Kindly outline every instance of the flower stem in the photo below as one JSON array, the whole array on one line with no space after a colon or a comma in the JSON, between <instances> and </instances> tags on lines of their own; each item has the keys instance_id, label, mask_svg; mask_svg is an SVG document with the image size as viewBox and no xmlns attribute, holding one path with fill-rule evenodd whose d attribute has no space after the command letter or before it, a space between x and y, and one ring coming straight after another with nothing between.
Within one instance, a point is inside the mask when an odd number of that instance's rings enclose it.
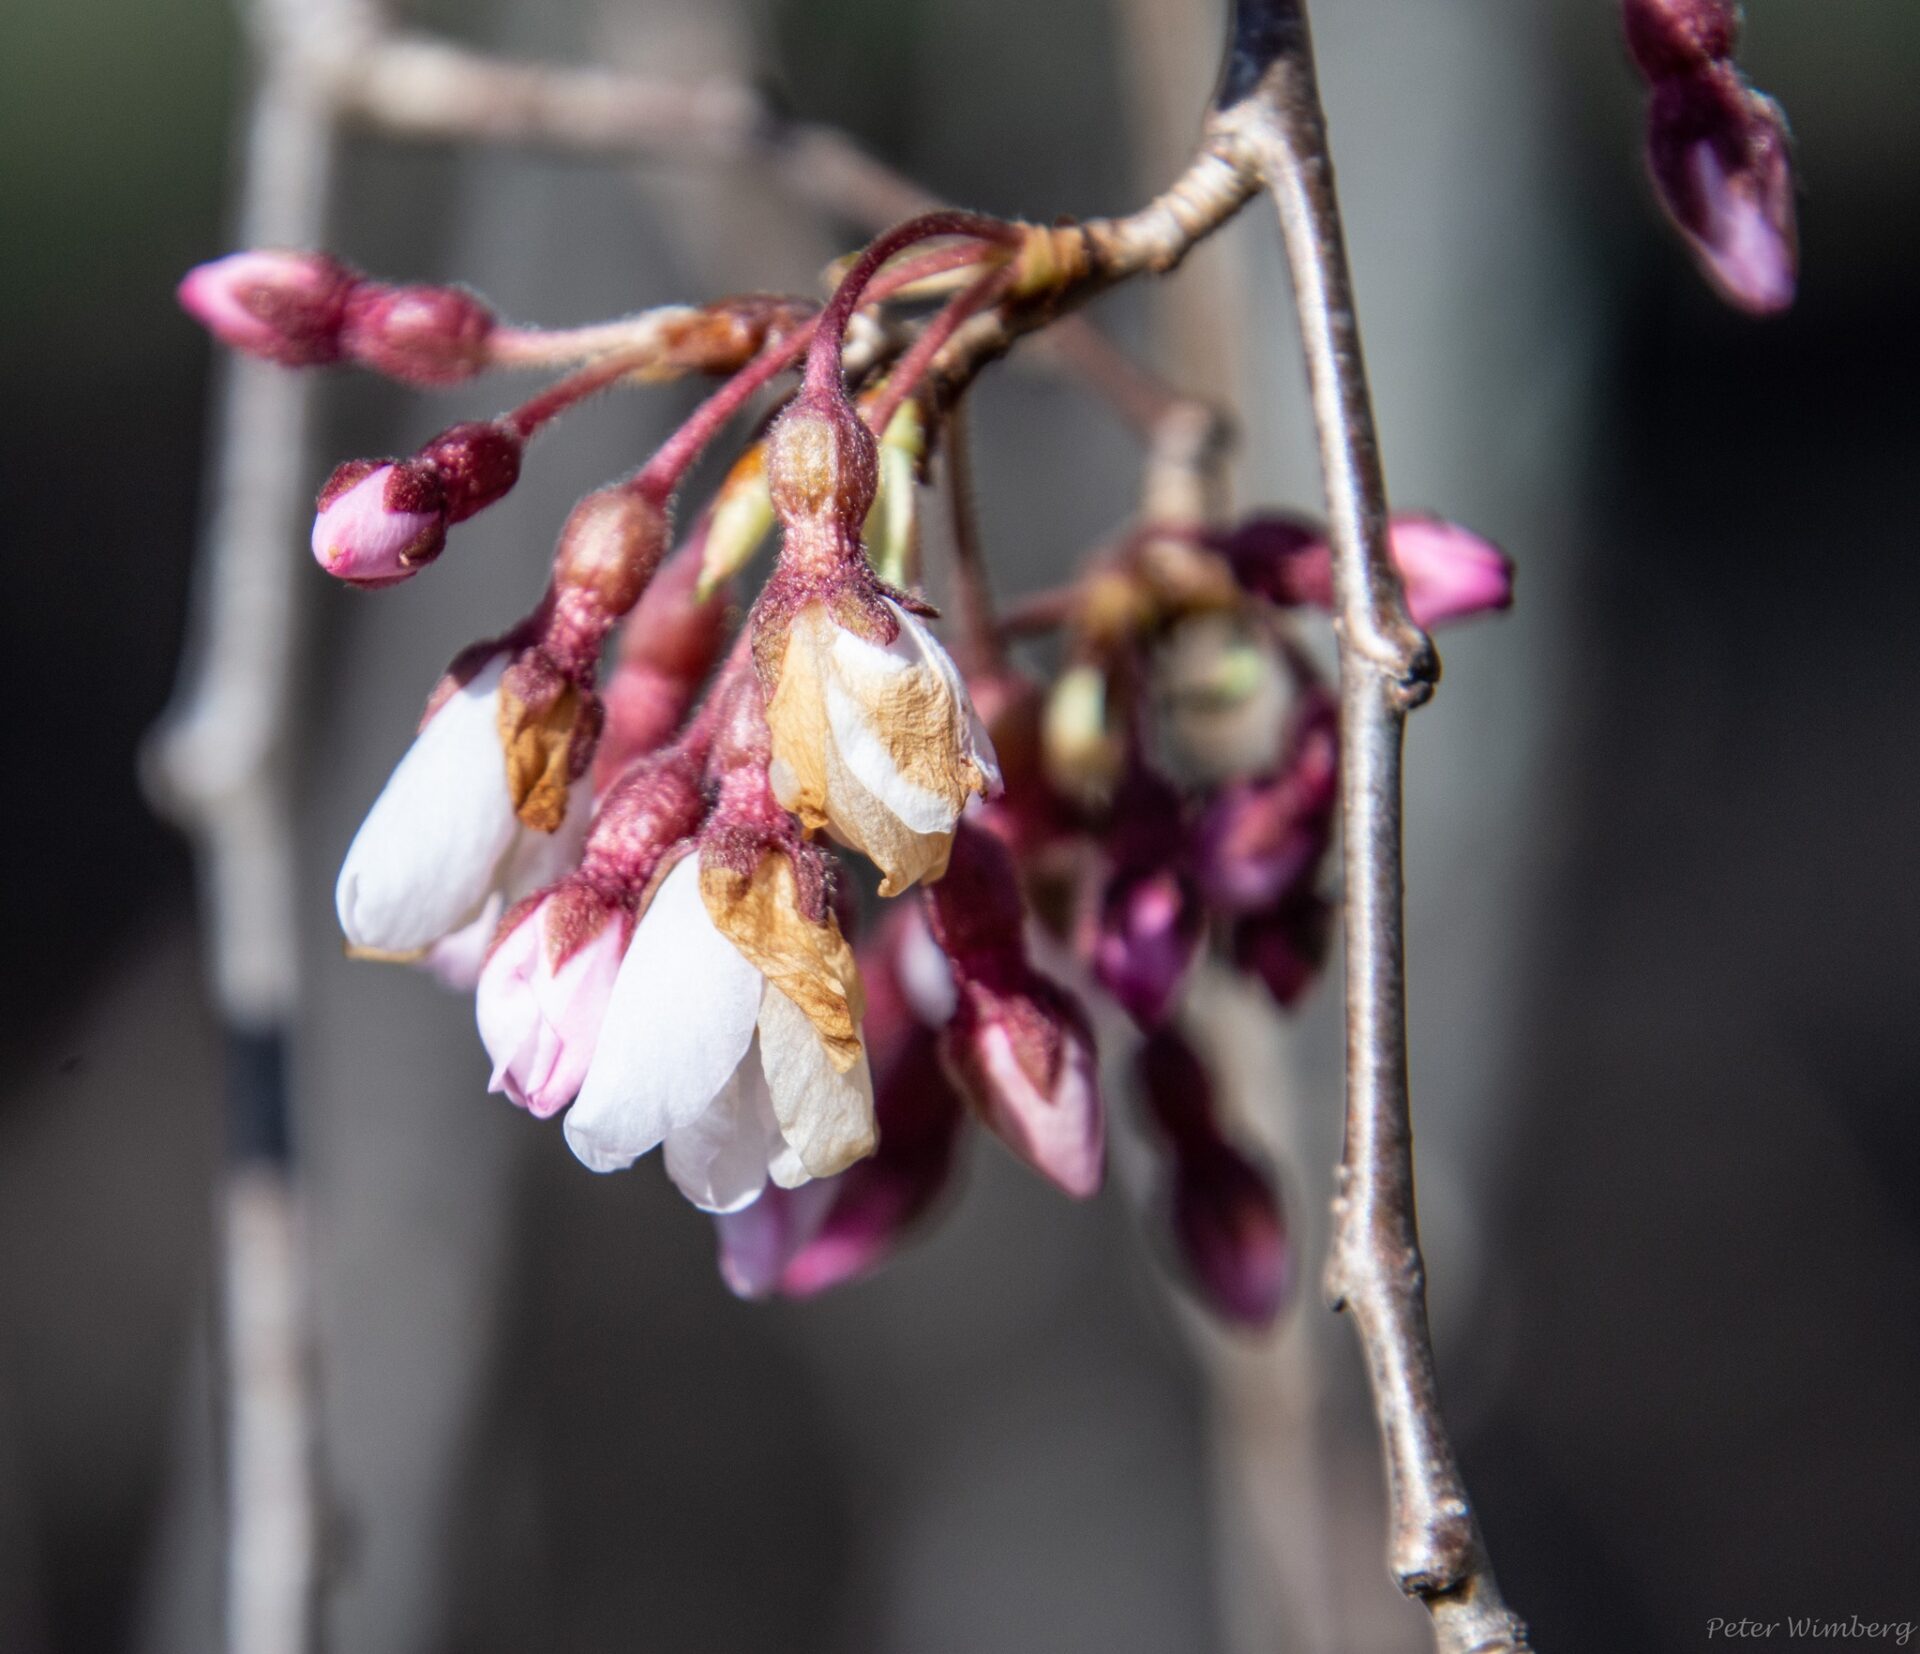
<instances>
[{"instance_id":1,"label":"flower stem","mask_svg":"<svg viewBox=\"0 0 1920 1654\"><path fill-rule=\"evenodd\" d=\"M1426 1605L1440 1654L1516 1654L1530 1647L1525 1627L1500 1596L1439 1406L1417 1223L1406 1036L1401 834L1404 716L1429 696L1439 667L1431 645L1410 619L1388 547L1386 497L1323 114L1318 96L1305 0L1241 0L1213 131L1239 139L1244 159L1274 196L1295 295L1328 498L1339 640L1347 1014L1347 1110L1325 1286L1334 1306L1351 1311L1366 1359L1385 1452L1390 1511L1389 1561L1400 1588Z\"/></svg>"}]
</instances>

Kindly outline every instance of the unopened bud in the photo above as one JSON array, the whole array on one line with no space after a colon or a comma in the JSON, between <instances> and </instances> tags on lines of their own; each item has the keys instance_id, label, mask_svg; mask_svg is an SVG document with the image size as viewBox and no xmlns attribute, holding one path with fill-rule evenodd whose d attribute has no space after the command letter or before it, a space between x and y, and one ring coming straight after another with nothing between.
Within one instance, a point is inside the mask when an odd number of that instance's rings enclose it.
<instances>
[{"instance_id":1,"label":"unopened bud","mask_svg":"<svg viewBox=\"0 0 1920 1654\"><path fill-rule=\"evenodd\" d=\"M1791 305L1797 281L1797 234L1787 136L1783 117L1774 102L1747 87L1732 65L1722 64L1696 74L1673 77L1655 84L1648 113L1647 163L1664 207L1688 242L1704 274L1730 303L1755 314L1775 314Z\"/></svg>"},{"instance_id":2,"label":"unopened bud","mask_svg":"<svg viewBox=\"0 0 1920 1654\"><path fill-rule=\"evenodd\" d=\"M254 249L194 267L180 282L176 297L184 309L224 343L243 352L292 367L335 362L341 354L341 335L349 298L362 278L327 254Z\"/></svg>"},{"instance_id":3,"label":"unopened bud","mask_svg":"<svg viewBox=\"0 0 1920 1654\"><path fill-rule=\"evenodd\" d=\"M377 463L361 460L339 466L320 493L312 533L312 549L321 566L337 578L359 586L372 587L403 581L437 557L445 545L447 516L439 477L431 468L412 461Z\"/></svg>"},{"instance_id":4,"label":"unopened bud","mask_svg":"<svg viewBox=\"0 0 1920 1654\"><path fill-rule=\"evenodd\" d=\"M561 533L554 561L554 576L557 587L585 593L608 615L624 614L639 599L666 549L669 526L664 510L631 489L609 488L590 494L575 507Z\"/></svg>"},{"instance_id":5,"label":"unopened bud","mask_svg":"<svg viewBox=\"0 0 1920 1654\"><path fill-rule=\"evenodd\" d=\"M1404 513L1392 517L1388 529L1389 551L1404 587L1409 611L1416 624L1426 628L1510 607L1513 594L1513 564L1495 544L1458 525L1428 514ZM1244 589L1279 606L1307 605L1329 611L1335 607L1330 547L1320 528L1304 520L1282 514L1248 518L1212 542L1228 561Z\"/></svg>"},{"instance_id":6,"label":"unopened bud","mask_svg":"<svg viewBox=\"0 0 1920 1654\"><path fill-rule=\"evenodd\" d=\"M341 351L362 365L401 381L423 385L453 385L472 376L488 364L487 344L496 322L492 311L481 299L459 288L422 285L391 286L363 281L348 298L340 340Z\"/></svg>"}]
</instances>

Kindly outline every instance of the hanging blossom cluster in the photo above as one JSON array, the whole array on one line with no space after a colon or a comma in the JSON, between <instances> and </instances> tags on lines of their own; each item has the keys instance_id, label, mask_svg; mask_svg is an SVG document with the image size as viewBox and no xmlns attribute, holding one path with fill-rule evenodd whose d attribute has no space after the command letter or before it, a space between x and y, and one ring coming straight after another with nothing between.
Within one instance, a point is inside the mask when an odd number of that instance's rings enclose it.
<instances>
[{"instance_id":1,"label":"hanging blossom cluster","mask_svg":"<svg viewBox=\"0 0 1920 1654\"><path fill-rule=\"evenodd\" d=\"M587 398L617 385L707 373L722 384L641 467L581 500L560 530L545 591L517 624L460 652L433 688L417 733L348 849L337 885L338 919L353 954L416 964L473 997L495 1091L561 1129L586 1167L616 1172L657 1150L673 1183L718 1223L721 1274L741 1296L808 1295L868 1272L939 1202L973 1121L1070 1198L1095 1194L1109 1158L1097 1022L1151 1152L1158 1231L1201 1301L1230 1322L1266 1324L1287 1300L1293 1263L1275 1174L1222 1106L1185 1003L1207 956L1288 1009L1309 991L1328 950L1340 737L1336 702L1315 664L1311 618L1334 608L1332 556L1322 527L1298 515L1225 513L1216 454L1189 441L1151 455L1139 518L1059 587L996 614L985 586L962 474L953 498L959 629L943 644L921 589L919 516L935 456L956 460L969 324L1015 306L1042 312L1087 266L1066 233L952 212L900 224L839 269L828 302L750 294L561 332L511 326L465 289L378 283L321 253L251 250L194 269L179 287L183 306L230 347L291 368L346 362L427 388L501 369L569 370L498 419L455 424L406 457L344 463L319 491L311 548L328 574L365 589L413 578L443 553L453 529L511 490L533 440ZM1748 309L1778 309L1793 288L1791 200L1779 113L1730 67L1734 15L1716 0L1623 0L1630 50L1654 86L1649 157L1664 200L1716 284ZM1388 532L1413 619L1428 628L1507 607L1512 569L1489 542L1436 517L1404 516ZM714 496L689 513L679 496L695 459L742 422L741 452ZM772 569L740 616L735 590L777 526Z\"/></svg>"}]
</instances>

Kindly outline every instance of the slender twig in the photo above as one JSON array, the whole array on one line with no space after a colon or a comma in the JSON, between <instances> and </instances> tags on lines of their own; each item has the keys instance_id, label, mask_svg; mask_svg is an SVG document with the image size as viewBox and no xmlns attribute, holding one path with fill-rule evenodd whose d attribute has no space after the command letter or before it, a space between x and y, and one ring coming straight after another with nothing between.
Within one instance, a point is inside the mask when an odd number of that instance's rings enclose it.
<instances>
[{"instance_id":1,"label":"slender twig","mask_svg":"<svg viewBox=\"0 0 1920 1654\"><path fill-rule=\"evenodd\" d=\"M953 541L954 602L958 613L961 664L970 672L993 674L1006 667L1005 643L995 619L995 609L981 538L974 487L967 405L962 401L951 408L944 423L942 444Z\"/></svg>"},{"instance_id":2,"label":"slender twig","mask_svg":"<svg viewBox=\"0 0 1920 1654\"><path fill-rule=\"evenodd\" d=\"M1431 644L1411 622L1386 545L1386 499L1304 0L1241 0L1228 70L1212 127L1242 139L1245 156L1275 198L1300 321L1328 500L1340 656L1348 1068L1346 1126L1325 1285L1333 1305L1351 1311L1363 1347L1384 1444L1389 1498L1389 1564L1402 1589L1428 1606L1440 1654L1492 1654L1529 1648L1525 1627L1501 1599L1439 1406L1416 1217L1406 1038L1401 839L1401 758L1405 714L1428 697L1438 670Z\"/></svg>"},{"instance_id":3,"label":"slender twig","mask_svg":"<svg viewBox=\"0 0 1920 1654\"><path fill-rule=\"evenodd\" d=\"M298 948L291 803L284 761L294 711L303 574L286 547L300 538L313 403L312 378L229 356L221 365L208 522L196 571L195 642L172 703L144 753L144 778L153 801L196 839L215 1002L225 1028L229 1147L222 1178L220 1226L226 1493L225 1638L231 1654L302 1654L314 1644L325 1525L315 1426L309 1301L286 1077L286 1037L297 995ZM331 67L363 24L359 6L334 0L250 0L254 82L245 121L239 219L244 244L304 247L324 240L337 133Z\"/></svg>"}]
</instances>

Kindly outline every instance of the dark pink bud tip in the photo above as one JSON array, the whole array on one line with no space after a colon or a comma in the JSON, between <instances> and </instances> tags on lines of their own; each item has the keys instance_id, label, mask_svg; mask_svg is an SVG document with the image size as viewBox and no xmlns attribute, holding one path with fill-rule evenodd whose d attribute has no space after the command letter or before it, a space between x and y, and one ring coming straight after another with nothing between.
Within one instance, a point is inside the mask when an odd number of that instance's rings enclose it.
<instances>
[{"instance_id":1,"label":"dark pink bud tip","mask_svg":"<svg viewBox=\"0 0 1920 1654\"><path fill-rule=\"evenodd\" d=\"M1652 82L1695 70L1732 55L1738 32L1737 10L1731 0L1623 0L1622 18L1628 48L1643 76Z\"/></svg>"},{"instance_id":2,"label":"dark pink bud tip","mask_svg":"<svg viewBox=\"0 0 1920 1654\"><path fill-rule=\"evenodd\" d=\"M443 486L447 521L461 523L502 498L518 481L525 443L517 433L494 421L458 423L421 448L417 458L434 469Z\"/></svg>"},{"instance_id":3,"label":"dark pink bud tip","mask_svg":"<svg viewBox=\"0 0 1920 1654\"><path fill-rule=\"evenodd\" d=\"M1753 314L1775 314L1791 306L1797 283L1797 232L1787 134L1778 106L1747 88L1730 66L1664 81L1656 86L1649 106L1647 156L1649 169L1665 209L1687 240L1704 274L1728 302Z\"/></svg>"},{"instance_id":4,"label":"dark pink bud tip","mask_svg":"<svg viewBox=\"0 0 1920 1654\"><path fill-rule=\"evenodd\" d=\"M182 307L221 341L245 353L290 366L316 365L338 360L347 302L360 279L356 273L326 254L253 249L195 267L180 282L176 295Z\"/></svg>"},{"instance_id":5,"label":"dark pink bud tip","mask_svg":"<svg viewBox=\"0 0 1920 1654\"><path fill-rule=\"evenodd\" d=\"M363 365L394 378L420 385L446 385L467 379L487 365L487 344L496 321L490 307L473 295L459 288L416 285L394 287L363 282L348 300L340 345L344 353Z\"/></svg>"},{"instance_id":6,"label":"dark pink bud tip","mask_svg":"<svg viewBox=\"0 0 1920 1654\"><path fill-rule=\"evenodd\" d=\"M1239 969L1261 981L1281 1008L1293 1007L1317 978L1325 961L1332 930L1333 905L1311 888L1294 892L1272 908L1241 921L1233 936L1233 956Z\"/></svg>"},{"instance_id":7,"label":"dark pink bud tip","mask_svg":"<svg viewBox=\"0 0 1920 1654\"><path fill-rule=\"evenodd\" d=\"M1141 1028L1151 1029L1165 1020L1196 956L1203 932L1204 912L1195 889L1177 870L1165 866L1119 874L1109 883L1104 899L1092 959L1095 977Z\"/></svg>"},{"instance_id":8,"label":"dark pink bud tip","mask_svg":"<svg viewBox=\"0 0 1920 1654\"><path fill-rule=\"evenodd\" d=\"M1269 1174L1225 1139L1218 1138L1176 1156L1169 1218L1172 1235L1190 1281L1203 1302L1222 1319L1253 1329L1271 1325L1289 1300L1293 1279L1293 1251L1278 1194Z\"/></svg>"},{"instance_id":9,"label":"dark pink bud tip","mask_svg":"<svg viewBox=\"0 0 1920 1654\"><path fill-rule=\"evenodd\" d=\"M407 578L438 556L445 543L446 520L438 478L431 469L414 461L376 463L362 460L340 466L319 495L312 537L314 555L324 569L337 578L361 586L387 585Z\"/></svg>"}]
</instances>

